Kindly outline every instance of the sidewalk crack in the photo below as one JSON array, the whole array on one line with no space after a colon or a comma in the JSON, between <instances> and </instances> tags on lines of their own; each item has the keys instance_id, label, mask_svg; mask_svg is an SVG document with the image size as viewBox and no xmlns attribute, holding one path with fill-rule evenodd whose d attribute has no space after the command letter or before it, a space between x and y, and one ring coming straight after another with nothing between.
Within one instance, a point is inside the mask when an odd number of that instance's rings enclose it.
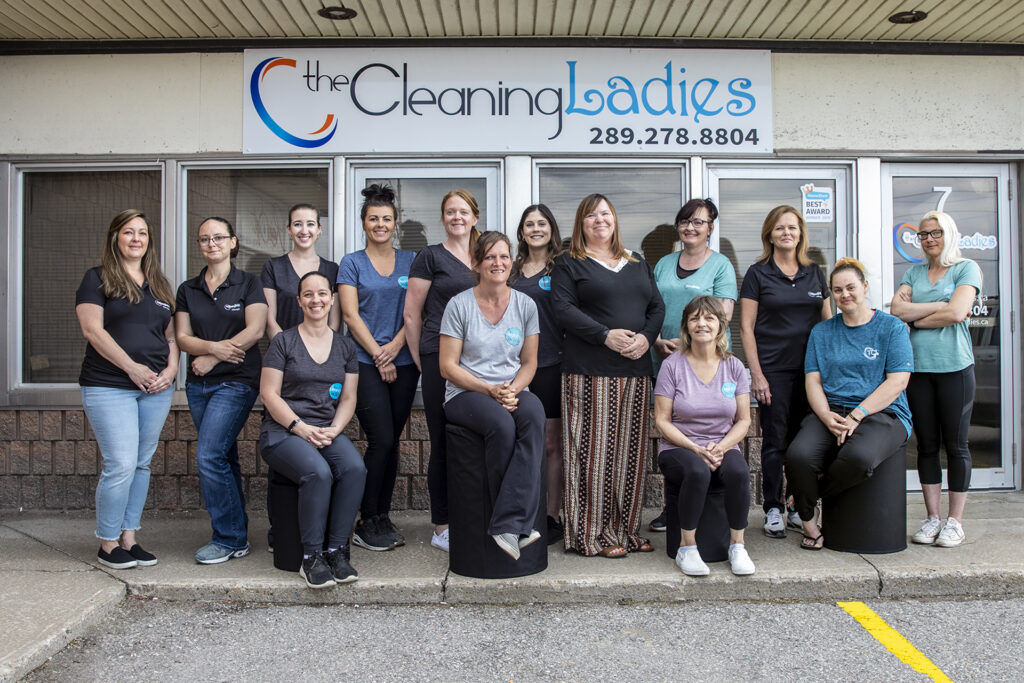
<instances>
[{"instance_id":1,"label":"sidewalk crack","mask_svg":"<svg viewBox=\"0 0 1024 683\"><path fill-rule=\"evenodd\" d=\"M878 588L878 597L882 597L882 593L884 588L884 583L880 569L869 557L862 554L858 555L875 570L877 576Z\"/></svg>"},{"instance_id":2,"label":"sidewalk crack","mask_svg":"<svg viewBox=\"0 0 1024 683\"><path fill-rule=\"evenodd\" d=\"M445 574L441 582L441 597L440 601L442 605L447 603L446 596L447 584L449 579L450 573L450 568L446 568Z\"/></svg>"},{"instance_id":3,"label":"sidewalk crack","mask_svg":"<svg viewBox=\"0 0 1024 683\"><path fill-rule=\"evenodd\" d=\"M10 525L6 522L0 522L3 527L32 540L82 565L83 569L78 571L97 571L105 574L111 578L122 583L127 587L129 582L101 568L84 561L65 550L59 547L55 546L40 538Z\"/></svg>"}]
</instances>

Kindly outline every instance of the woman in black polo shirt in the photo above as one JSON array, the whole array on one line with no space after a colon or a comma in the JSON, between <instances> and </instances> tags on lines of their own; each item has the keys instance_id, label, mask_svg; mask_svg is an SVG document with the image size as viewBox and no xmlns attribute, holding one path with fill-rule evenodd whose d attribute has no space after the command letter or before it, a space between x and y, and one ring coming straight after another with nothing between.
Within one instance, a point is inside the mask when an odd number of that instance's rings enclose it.
<instances>
[{"instance_id":1,"label":"woman in black polo shirt","mask_svg":"<svg viewBox=\"0 0 1024 683\"><path fill-rule=\"evenodd\" d=\"M87 271L76 294L76 314L88 344L80 375L83 408L96 438L103 464L96 492L96 535L100 540L99 563L117 569L157 564L157 559L136 542L135 533L138 529L150 482L149 465L171 405L173 380L178 370L179 355L174 336L172 288L160 269L155 239L142 212L128 209L116 215L109 226L102 257L102 265Z\"/></svg>"},{"instance_id":2,"label":"woman in black polo shirt","mask_svg":"<svg viewBox=\"0 0 1024 683\"><path fill-rule=\"evenodd\" d=\"M261 359L257 343L263 334L267 319L267 304L258 278L234 267L230 259L237 254L239 246L233 226L224 218L212 217L203 221L199 228L197 240L207 264L195 278L183 282L178 289L175 319L178 345L189 354L186 392L190 410L197 432L197 465L206 507L211 516L212 540L196 552L195 559L202 564L215 564L248 554L247 523L236 441L257 397Z\"/></svg>"},{"instance_id":3,"label":"woman in black polo shirt","mask_svg":"<svg viewBox=\"0 0 1024 683\"><path fill-rule=\"evenodd\" d=\"M751 393L758 402L762 435L762 487L765 515L764 532L768 537L781 538L786 537L786 522L783 517L783 458L789 443L799 428L802 418L810 412L804 385L804 355L811 329L816 324L832 317L827 283L822 269L808 258L808 238L804 219L793 206L781 205L771 210L763 223L761 235L763 253L746 271L741 290L741 336L751 376ZM802 522L795 511L790 511L790 526L800 530Z\"/></svg>"}]
</instances>

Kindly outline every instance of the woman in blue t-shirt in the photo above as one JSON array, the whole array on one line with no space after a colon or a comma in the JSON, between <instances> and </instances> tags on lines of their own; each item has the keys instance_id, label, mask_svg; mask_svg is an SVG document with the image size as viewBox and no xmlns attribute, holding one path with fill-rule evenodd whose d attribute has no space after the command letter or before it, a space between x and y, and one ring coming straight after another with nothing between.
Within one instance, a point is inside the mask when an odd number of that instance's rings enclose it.
<instances>
[{"instance_id":1,"label":"woman in blue t-shirt","mask_svg":"<svg viewBox=\"0 0 1024 683\"><path fill-rule=\"evenodd\" d=\"M952 547L960 545L965 537L962 520L971 474L971 457L968 447L968 432L972 413L975 389L974 360L968 320L973 301L981 293L982 277L980 269L974 261L962 257L958 246L960 234L952 217L943 212L931 211L922 218L918 232L927 263L911 267L904 276L892 302L891 312L910 325L910 337L915 357L915 369L906 393L913 412L918 452L918 470L928 517L911 539L916 543ZM945 523L940 520L942 471L939 456L940 440L946 450L948 464L949 513Z\"/></svg>"},{"instance_id":2,"label":"woman in blue t-shirt","mask_svg":"<svg viewBox=\"0 0 1024 683\"><path fill-rule=\"evenodd\" d=\"M364 198L360 214L366 241L365 249L346 255L341 261L337 277L337 289L349 337L357 343L360 376L356 415L367 437L365 456L367 475L361 506L361 519L355 528L353 542L369 550L386 551L404 544L404 538L398 531L389 516L398 467L399 440L410 413L419 378L419 372L406 346L403 311L413 253L392 247L397 215L394 192L390 187L374 184L362 191Z\"/></svg>"},{"instance_id":3,"label":"woman in blue t-shirt","mask_svg":"<svg viewBox=\"0 0 1024 683\"><path fill-rule=\"evenodd\" d=\"M914 363L907 327L896 317L869 307L866 300L868 285L864 267L857 259L843 258L838 261L830 277L830 288L840 314L815 326L811 331L805 356L806 390L812 414L805 417L786 454L785 471L802 524L804 537L800 548L819 551L824 544L814 513L818 497L833 495L862 482L909 438L912 423L905 392Z\"/></svg>"},{"instance_id":4,"label":"woman in blue t-shirt","mask_svg":"<svg viewBox=\"0 0 1024 683\"><path fill-rule=\"evenodd\" d=\"M87 271L77 292L75 311L87 344L79 380L84 411L94 432L103 464L96 491L96 535L100 540L99 563L115 569L154 565L158 560L135 541L150 483L150 462L170 408L179 359L172 317L174 306L171 286L160 269L156 235L152 235L144 213L128 209L116 215L109 226L102 257L102 265Z\"/></svg>"},{"instance_id":5,"label":"woman in blue t-shirt","mask_svg":"<svg viewBox=\"0 0 1024 683\"><path fill-rule=\"evenodd\" d=\"M538 366L529 388L542 402L547 420L545 434L547 501L547 541L549 545L562 540L564 528L560 520L562 480L561 424L561 368L562 330L555 317L551 289L551 276L555 259L561 252L561 239L556 221L550 209L544 203L526 207L522 214L517 230L517 253L509 282L513 288L530 296L537 306L540 325L540 335L538 353Z\"/></svg>"}]
</instances>

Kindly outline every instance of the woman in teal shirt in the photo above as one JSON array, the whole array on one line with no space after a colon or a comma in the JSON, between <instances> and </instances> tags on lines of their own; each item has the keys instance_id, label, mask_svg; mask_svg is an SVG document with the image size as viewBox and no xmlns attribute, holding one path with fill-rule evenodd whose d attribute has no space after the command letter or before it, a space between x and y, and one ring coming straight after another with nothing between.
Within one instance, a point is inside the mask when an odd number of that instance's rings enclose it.
<instances>
[{"instance_id":1,"label":"woman in teal shirt","mask_svg":"<svg viewBox=\"0 0 1024 683\"><path fill-rule=\"evenodd\" d=\"M668 254L659 260L654 269L655 283L665 303L666 311L661 333L654 344L654 372L657 377L662 360L679 350L682 313L687 304L698 296L712 296L718 298L722 304L727 321L731 321L735 302L738 297L736 273L729 259L710 248L710 240L719 211L712 200L695 198L688 201L679 210L674 221L682 247L681 251ZM665 510L649 524L650 531L665 531Z\"/></svg>"},{"instance_id":2,"label":"woman in teal shirt","mask_svg":"<svg viewBox=\"0 0 1024 683\"><path fill-rule=\"evenodd\" d=\"M891 312L910 325L910 336L915 358L915 369L907 391L918 442L918 470L928 517L911 539L916 543L953 547L960 545L965 537L961 523L971 476L971 457L968 447L968 432L972 413L975 389L974 360L968 320L973 300L981 293L982 278L980 269L974 261L962 257L958 246L960 235L952 217L943 212L931 211L922 218L918 232L927 263L911 267L904 276L891 304ZM946 450L948 464L949 513L945 524L940 520L941 487L940 440Z\"/></svg>"}]
</instances>

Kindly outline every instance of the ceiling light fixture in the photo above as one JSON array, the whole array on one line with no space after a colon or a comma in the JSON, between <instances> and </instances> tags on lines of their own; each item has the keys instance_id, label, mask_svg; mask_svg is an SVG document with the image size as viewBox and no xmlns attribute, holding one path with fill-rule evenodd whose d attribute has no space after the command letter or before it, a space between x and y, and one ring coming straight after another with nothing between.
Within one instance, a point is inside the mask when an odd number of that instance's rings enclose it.
<instances>
[{"instance_id":1,"label":"ceiling light fixture","mask_svg":"<svg viewBox=\"0 0 1024 683\"><path fill-rule=\"evenodd\" d=\"M336 21L351 20L357 16L357 11L346 7L343 4L339 6L326 6L317 11L318 15L323 18Z\"/></svg>"},{"instance_id":2,"label":"ceiling light fixture","mask_svg":"<svg viewBox=\"0 0 1024 683\"><path fill-rule=\"evenodd\" d=\"M909 11L903 11L895 13L888 18L888 21L895 24L911 24L919 22L923 20L928 16L926 12L918 10L913 10Z\"/></svg>"}]
</instances>

